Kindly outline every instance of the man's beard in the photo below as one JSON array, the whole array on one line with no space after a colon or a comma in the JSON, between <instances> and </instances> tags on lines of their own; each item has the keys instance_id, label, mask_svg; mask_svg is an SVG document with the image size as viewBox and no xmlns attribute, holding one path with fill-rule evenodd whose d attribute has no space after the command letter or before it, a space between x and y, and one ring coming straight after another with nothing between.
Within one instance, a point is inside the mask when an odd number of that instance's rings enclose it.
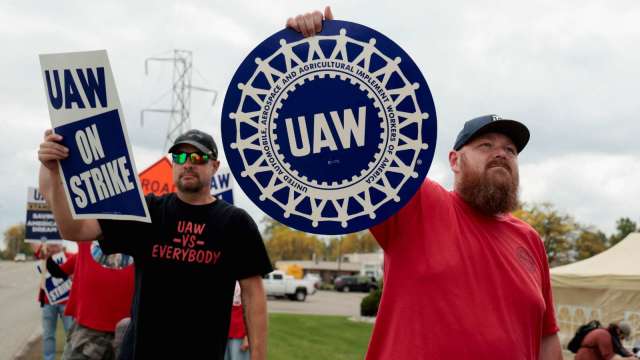
<instances>
[{"instance_id":1,"label":"man's beard","mask_svg":"<svg viewBox=\"0 0 640 360\"><path fill-rule=\"evenodd\" d=\"M461 170L459 179L456 185L456 192L471 206L483 214L489 216L494 216L498 214L508 213L516 209L518 205L518 198L519 176L517 167L513 170L507 161L497 159L488 163L483 172L479 173L473 171L471 167L467 165L465 156L462 154L461 163ZM504 168L512 176L502 176L498 180L497 175L490 175L489 172L491 168L496 166Z\"/></svg>"},{"instance_id":2,"label":"man's beard","mask_svg":"<svg viewBox=\"0 0 640 360\"><path fill-rule=\"evenodd\" d=\"M199 193L204 186L203 182L200 179L198 175L193 172L185 171L179 178L176 185L178 189L182 192L187 193ZM182 178L186 175L190 175L191 177L197 180L192 182L188 184L183 183Z\"/></svg>"}]
</instances>

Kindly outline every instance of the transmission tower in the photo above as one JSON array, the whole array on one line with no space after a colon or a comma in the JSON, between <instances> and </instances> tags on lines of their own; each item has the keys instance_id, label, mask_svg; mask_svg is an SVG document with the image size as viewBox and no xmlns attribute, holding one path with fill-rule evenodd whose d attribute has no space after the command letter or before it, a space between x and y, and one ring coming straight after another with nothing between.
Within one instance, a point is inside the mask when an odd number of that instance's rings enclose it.
<instances>
[{"instance_id":1,"label":"transmission tower","mask_svg":"<svg viewBox=\"0 0 640 360\"><path fill-rule=\"evenodd\" d=\"M145 59L145 75L148 75L148 65L150 61L168 61L173 63L173 77L171 109L147 108L142 110L140 115L141 123L144 127L144 113L151 112L170 113L170 118L166 138L165 137L164 150L166 151L178 136L187 131L191 128L190 119L191 95L191 90L210 92L214 94L212 105L216 102L217 94L217 90L192 85L192 51L188 50L173 50L173 57L152 57Z\"/></svg>"}]
</instances>

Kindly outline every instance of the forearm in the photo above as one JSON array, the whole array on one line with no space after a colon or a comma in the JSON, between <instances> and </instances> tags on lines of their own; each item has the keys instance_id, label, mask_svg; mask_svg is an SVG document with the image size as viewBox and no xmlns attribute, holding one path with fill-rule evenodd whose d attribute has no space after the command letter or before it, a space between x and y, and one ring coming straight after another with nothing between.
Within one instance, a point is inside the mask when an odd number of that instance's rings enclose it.
<instances>
[{"instance_id":1,"label":"forearm","mask_svg":"<svg viewBox=\"0 0 640 360\"><path fill-rule=\"evenodd\" d=\"M267 343L266 345L267 333L267 314L266 297L262 286L262 282L259 277L257 281L253 281L250 287L242 286L242 301L244 309L245 320L249 341L249 348L251 352L251 360L261 360L266 359Z\"/></svg>"},{"instance_id":2,"label":"forearm","mask_svg":"<svg viewBox=\"0 0 640 360\"><path fill-rule=\"evenodd\" d=\"M541 340L539 359L542 360L563 360L562 353L560 342L557 334L554 334L543 337Z\"/></svg>"},{"instance_id":3,"label":"forearm","mask_svg":"<svg viewBox=\"0 0 640 360\"><path fill-rule=\"evenodd\" d=\"M49 205L54 216L60 234L64 239L76 241L82 241L95 240L99 232L99 226L96 220L74 220L71 214L59 173L53 171L41 164L39 175L39 185L40 191Z\"/></svg>"}]
</instances>

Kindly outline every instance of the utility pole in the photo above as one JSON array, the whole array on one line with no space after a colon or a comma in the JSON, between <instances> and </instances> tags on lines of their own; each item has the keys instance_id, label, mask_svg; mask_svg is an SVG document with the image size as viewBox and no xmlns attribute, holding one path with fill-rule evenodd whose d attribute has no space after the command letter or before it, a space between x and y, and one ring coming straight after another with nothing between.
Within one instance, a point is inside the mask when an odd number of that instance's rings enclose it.
<instances>
[{"instance_id":1,"label":"utility pole","mask_svg":"<svg viewBox=\"0 0 640 360\"><path fill-rule=\"evenodd\" d=\"M165 152L178 136L187 131L191 128L190 119L191 95L191 90L210 92L214 94L212 105L216 102L217 94L217 90L192 85L192 51L188 50L176 50L173 51L173 57L153 57L145 59L145 75L148 75L148 65L150 61L168 61L173 63L173 76L171 108L169 109L149 108L141 110L140 118L142 127L144 124L144 116L145 112L157 112L170 114L170 118L164 145Z\"/></svg>"}]
</instances>

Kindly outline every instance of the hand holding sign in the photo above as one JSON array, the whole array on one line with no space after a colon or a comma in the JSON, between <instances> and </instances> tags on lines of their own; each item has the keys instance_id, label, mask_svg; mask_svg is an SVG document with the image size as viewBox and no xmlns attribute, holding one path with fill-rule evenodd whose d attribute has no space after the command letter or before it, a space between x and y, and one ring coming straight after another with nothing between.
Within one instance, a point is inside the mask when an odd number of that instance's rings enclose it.
<instances>
[{"instance_id":1,"label":"hand holding sign","mask_svg":"<svg viewBox=\"0 0 640 360\"><path fill-rule=\"evenodd\" d=\"M128 139L112 74L105 50L91 52L41 55L40 59L50 115L55 134L49 131L45 134L45 141L40 145L39 158L43 165L55 175L61 172L66 196L73 219L92 218L150 221L148 212L139 183ZM56 160L60 163L59 170L54 169Z\"/></svg>"},{"instance_id":2,"label":"hand holding sign","mask_svg":"<svg viewBox=\"0 0 640 360\"><path fill-rule=\"evenodd\" d=\"M319 11L288 19L287 24L293 29L285 29L266 39L251 52L236 71L225 97L221 130L226 157L238 183L259 208L280 222L302 231L326 234L340 234L354 232L371 227L392 215L406 204L422 183L432 161L436 140L436 114L432 98L426 81L408 54L386 36L359 24L333 20L331 10L326 8L324 24Z\"/></svg>"},{"instance_id":3,"label":"hand holding sign","mask_svg":"<svg viewBox=\"0 0 640 360\"><path fill-rule=\"evenodd\" d=\"M45 132L43 143L41 143L38 153L38 160L48 169L57 174L58 172L58 161L62 160L68 157L69 152L68 148L60 144L62 140L62 136L54 133L52 129L47 129Z\"/></svg>"}]
</instances>

